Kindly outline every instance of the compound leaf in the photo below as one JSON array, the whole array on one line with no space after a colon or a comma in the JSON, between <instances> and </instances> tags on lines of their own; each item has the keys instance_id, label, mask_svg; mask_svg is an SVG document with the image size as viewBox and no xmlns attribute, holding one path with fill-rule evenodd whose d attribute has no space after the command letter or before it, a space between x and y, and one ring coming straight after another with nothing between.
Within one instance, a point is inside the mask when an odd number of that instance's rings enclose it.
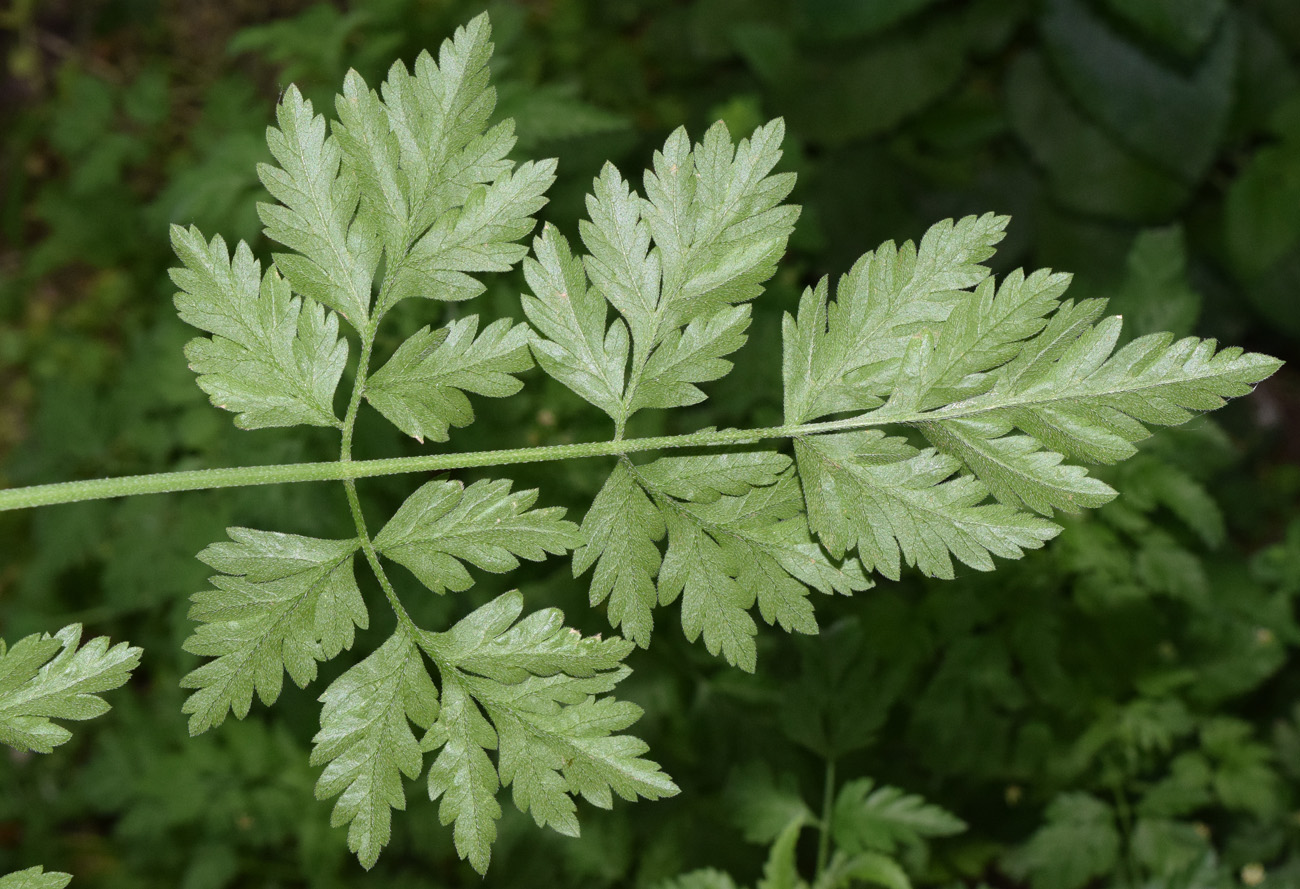
<instances>
[{"instance_id":1,"label":"compound leaf","mask_svg":"<svg viewBox=\"0 0 1300 889\"><path fill-rule=\"evenodd\" d=\"M444 824L454 822L457 851L482 873L486 870L500 812L494 796L499 786L511 786L514 803L539 824L576 837L578 830L574 795L608 809L614 792L625 799L659 798L679 791L654 763L642 758L647 746L637 738L616 734L642 715L636 705L594 696L608 692L630 672L620 664L634 646L624 639L585 638L564 626L561 612L547 608L519 621L524 599L512 591L476 610L445 633L426 633L421 642L443 669L444 690L442 715L423 741L425 749L441 748L428 777L431 799L441 799L440 818ZM486 750L498 749L498 765L494 768Z\"/></svg>"},{"instance_id":2,"label":"compound leaf","mask_svg":"<svg viewBox=\"0 0 1300 889\"><path fill-rule=\"evenodd\" d=\"M365 398L397 427L419 440L447 441L449 426L467 426L475 417L465 391L491 397L505 397L518 392L523 386L513 375L532 366L528 350L528 328L500 318L476 336L479 317L473 314L436 331L425 327L406 340L383 367L368 378Z\"/></svg>"},{"instance_id":3,"label":"compound leaf","mask_svg":"<svg viewBox=\"0 0 1300 889\"><path fill-rule=\"evenodd\" d=\"M266 705L274 702L281 691L284 671L302 688L316 678L317 662L332 658L353 643L354 627L367 628L368 615L355 579L353 562L358 540L328 540L234 527L226 531L232 540L208 546L198 558L222 573L209 579L213 589L194 594L189 617L201 622L183 646L189 653L214 658L185 676L181 687L197 689L184 703L192 736L222 723L229 711L242 719L249 711L254 690Z\"/></svg>"},{"instance_id":4,"label":"compound leaf","mask_svg":"<svg viewBox=\"0 0 1300 889\"><path fill-rule=\"evenodd\" d=\"M331 826L349 825L348 844L365 868L371 868L391 836L391 810L406 808L402 777L417 778L423 769L423 753L410 724L427 729L439 715L439 695L426 669L421 652L406 629L400 627L381 647L335 680L322 695L321 729L313 739L312 765L326 764L316 786L316 798L325 800L341 794L331 816Z\"/></svg>"},{"instance_id":5,"label":"compound leaf","mask_svg":"<svg viewBox=\"0 0 1300 889\"><path fill-rule=\"evenodd\" d=\"M536 489L511 493L509 480L482 480L467 487L456 481L439 480L427 483L410 496L373 541L377 551L411 570L430 590L440 594L449 589L459 592L469 588L474 581L462 563L467 562L490 572L502 573L518 567L520 558L541 562L549 554L562 554L579 545L583 539L576 524L563 520L563 507L530 508L539 495Z\"/></svg>"},{"instance_id":6,"label":"compound leaf","mask_svg":"<svg viewBox=\"0 0 1300 889\"><path fill-rule=\"evenodd\" d=\"M124 642L111 646L108 637L96 637L79 648L82 631L81 624L71 624L55 634L32 634L7 647L0 640L0 742L16 750L48 753L71 738L71 733L51 719L83 720L92 719L108 711L111 706L98 695L126 684L143 651Z\"/></svg>"},{"instance_id":7,"label":"compound leaf","mask_svg":"<svg viewBox=\"0 0 1300 889\"><path fill-rule=\"evenodd\" d=\"M245 243L240 242L232 259L220 235L207 244L197 228L171 227L172 246L185 267L171 269L171 278L181 290L174 298L181 320L214 335L193 339L185 348L190 365L199 375L198 382L216 406L237 413L236 424L245 429L298 425L341 426L333 407L334 394L346 362L349 345L339 336L337 316L310 300L292 296L288 283L272 268L260 276L260 266Z\"/></svg>"}]
</instances>

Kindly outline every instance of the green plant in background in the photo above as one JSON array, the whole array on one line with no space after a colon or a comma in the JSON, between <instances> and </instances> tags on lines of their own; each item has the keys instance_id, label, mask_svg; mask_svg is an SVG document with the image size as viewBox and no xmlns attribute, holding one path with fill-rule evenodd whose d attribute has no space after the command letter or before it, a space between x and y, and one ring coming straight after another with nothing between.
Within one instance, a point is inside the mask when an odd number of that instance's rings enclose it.
<instances>
[{"instance_id":1,"label":"green plant in background","mask_svg":"<svg viewBox=\"0 0 1300 889\"><path fill-rule=\"evenodd\" d=\"M549 224L528 251L521 244L553 178L554 162L513 164L511 124L493 125L487 19L480 16L410 72L398 63L377 93L350 73L331 129L293 86L283 95L261 179L279 203L260 206L267 235L287 248L264 273L248 247L174 228L180 318L210 334L185 349L201 387L245 429L308 424L341 430L340 460L78 482L0 492L0 508L14 508L140 493L326 479L343 480L355 535L336 540L234 527L200 557L218 572L190 612L201 623L185 648L211 660L185 677L192 734L279 698L285 672L301 687L370 624L352 564L361 552L398 620L393 635L327 686L312 762L324 766L316 796L339 799L332 818L367 868L390 839L390 809L406 807L403 780L424 772L460 855L483 873L497 832L499 787L539 824L576 835L575 795L608 808L613 796L659 798L677 790L627 729L641 708L605 697L629 672L623 662L635 645L650 646L655 608L679 601L685 636L751 672L757 664L755 606L764 621L804 635L818 632L809 591L843 595L868 588L872 571L897 580L905 563L932 577L954 577L957 562L985 572L1058 534L1053 514L1103 505L1116 490L1065 460L1110 464L1133 456L1149 425L1176 425L1247 392L1281 362L1195 338L1151 332L1117 348L1122 326L1099 299L1063 300L1068 275L1013 272L997 283L985 267L1008 222L992 214L939 223L917 245L889 243L862 257L832 291L826 279L806 292L783 326L784 423L776 426L639 437L627 433L639 411L695 406L749 336L750 304L775 272L798 211L784 203L794 176L775 173L784 126L773 121L736 145L720 123L694 145L679 129L656 155L640 194L609 164L588 196L582 256ZM509 396L531 362L613 420L611 441L355 461L352 441L363 400L414 439L440 441L475 418L467 395ZM844 885L853 878L906 886L894 850L961 827L953 816L861 778L835 788L836 752L825 747L826 791L815 885ZM380 558L399 564L435 594L470 588L468 565L495 574L572 550L575 577L594 567L589 598L628 639L584 637L554 608L523 615L523 596L505 592L443 631L417 625ZM355 480L400 472L465 469L600 456L618 458L580 527L505 480L428 481L372 537ZM522 260L529 290L522 307L532 327L470 316L414 332L371 373L381 321L411 296L460 303L485 290L473 274L507 271ZM779 827L765 885L795 885L794 847L806 815ZM351 350L339 318L356 332L358 358L341 418L334 402ZM632 454L675 447L712 452L637 463ZM794 456L755 445L790 439ZM1012 866L1033 870L1033 843Z\"/></svg>"}]
</instances>

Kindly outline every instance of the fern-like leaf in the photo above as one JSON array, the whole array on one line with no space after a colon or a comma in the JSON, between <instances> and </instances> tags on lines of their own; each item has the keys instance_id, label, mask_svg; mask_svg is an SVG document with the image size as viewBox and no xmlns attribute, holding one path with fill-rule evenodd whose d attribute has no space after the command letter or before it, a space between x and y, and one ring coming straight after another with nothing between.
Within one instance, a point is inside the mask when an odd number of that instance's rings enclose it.
<instances>
[{"instance_id":1,"label":"fern-like leaf","mask_svg":"<svg viewBox=\"0 0 1300 889\"><path fill-rule=\"evenodd\" d=\"M279 696L285 671L302 688L316 677L318 662L330 659L353 644L354 627L367 628L369 618L355 579L353 562L358 540L327 540L240 528L229 528L230 542L214 543L198 555L201 560L223 573L209 579L214 589L194 594L190 617L201 622L184 647L193 654L214 658L185 676L181 686L196 689L182 708L190 714L189 733L198 734L222 723L229 711L242 719L248 714L254 691L265 704L273 703Z\"/></svg>"},{"instance_id":2,"label":"fern-like leaf","mask_svg":"<svg viewBox=\"0 0 1300 889\"><path fill-rule=\"evenodd\" d=\"M391 833L391 810L406 808L401 776L416 779L423 770L423 754L410 724L427 729L439 715L439 698L416 643L406 630L401 628L379 649L344 673L322 694L321 729L313 740L312 765L326 765L316 786L316 797L325 800L341 794L331 817L332 826L349 825L348 846L367 869L376 862Z\"/></svg>"},{"instance_id":3,"label":"fern-like leaf","mask_svg":"<svg viewBox=\"0 0 1300 889\"><path fill-rule=\"evenodd\" d=\"M48 753L71 738L71 733L52 719L85 720L97 717L111 709L99 694L123 685L139 662L143 650L125 643L111 645L107 637L97 637L78 648L82 632L81 624L71 624L54 635L33 634L8 647L0 639L0 742L16 750Z\"/></svg>"},{"instance_id":4,"label":"fern-like leaf","mask_svg":"<svg viewBox=\"0 0 1300 889\"><path fill-rule=\"evenodd\" d=\"M457 851L481 873L486 871L501 809L494 798L499 786L511 786L515 804L541 825L575 837L579 831L573 797L578 796L607 809L614 793L625 799L654 799L678 793L676 785L653 763L642 758L647 745L635 738L617 733L638 719L642 711L633 704L595 696L610 692L629 672L621 663L633 646L623 639L586 638L564 627L561 612L547 608L518 621L524 603L519 593L509 593L476 610L446 633L425 634L422 643L443 672L443 701L441 714L422 742L425 750L439 750L429 774L430 798L441 799L440 819L453 824ZM498 750L498 764L494 767L486 751Z\"/></svg>"},{"instance_id":5,"label":"fern-like leaf","mask_svg":"<svg viewBox=\"0 0 1300 889\"><path fill-rule=\"evenodd\" d=\"M240 243L232 259L219 235L206 244L197 228L172 227L172 245L185 266L171 270L173 281L182 289L174 298L181 320L214 335L192 340L185 348L191 366L199 375L198 382L216 406L237 413L236 424L247 429L297 425L340 426L332 402L347 359L348 345L339 335L337 317L312 301L292 296L288 283L272 268L259 278L260 267L246 244Z\"/></svg>"},{"instance_id":6,"label":"fern-like leaf","mask_svg":"<svg viewBox=\"0 0 1300 889\"><path fill-rule=\"evenodd\" d=\"M474 420L474 411L464 392L502 398L518 392L523 386L514 375L533 366L528 350L528 328L503 319L492 323L476 336L479 318L473 314L436 331L426 327L407 339L384 365L369 378L365 398L398 428L419 440L447 441L449 426L466 426Z\"/></svg>"},{"instance_id":7,"label":"fern-like leaf","mask_svg":"<svg viewBox=\"0 0 1300 889\"><path fill-rule=\"evenodd\" d=\"M374 540L376 551L410 569L428 588L438 593L466 590L474 583L463 562L498 574L518 567L520 558L539 562L549 554L564 554L582 541L576 525L562 519L564 509L557 507L529 509L539 496L536 489L511 493L509 481L479 481L466 488L459 482L437 481L427 483L411 495Z\"/></svg>"}]
</instances>

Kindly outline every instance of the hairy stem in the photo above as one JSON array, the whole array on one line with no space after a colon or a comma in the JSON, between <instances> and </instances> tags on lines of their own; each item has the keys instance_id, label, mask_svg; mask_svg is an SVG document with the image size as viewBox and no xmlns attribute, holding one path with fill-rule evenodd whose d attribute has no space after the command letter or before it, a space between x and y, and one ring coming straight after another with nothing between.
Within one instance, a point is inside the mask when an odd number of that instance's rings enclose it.
<instances>
[{"instance_id":1,"label":"hairy stem","mask_svg":"<svg viewBox=\"0 0 1300 889\"><path fill-rule=\"evenodd\" d=\"M380 561L369 532L356 487L355 477L345 477L343 481L349 506L361 545L369 564L400 623L415 637L419 630L400 601ZM354 429L359 409L365 390L373 347L373 342L382 314L382 308L360 332L362 346L348 408L343 423L339 466L346 466L352 463L351 449Z\"/></svg>"},{"instance_id":2,"label":"hairy stem","mask_svg":"<svg viewBox=\"0 0 1300 889\"><path fill-rule=\"evenodd\" d=\"M687 434L524 448L427 455L355 461L339 461L183 471L59 483L0 490L0 511L136 495L271 484L317 481L336 481L415 472L434 472L470 468L622 455L656 450L748 444L764 440L790 438L878 426L885 422L907 422L894 417L885 420L866 415L843 420L750 429L708 430Z\"/></svg>"}]
</instances>

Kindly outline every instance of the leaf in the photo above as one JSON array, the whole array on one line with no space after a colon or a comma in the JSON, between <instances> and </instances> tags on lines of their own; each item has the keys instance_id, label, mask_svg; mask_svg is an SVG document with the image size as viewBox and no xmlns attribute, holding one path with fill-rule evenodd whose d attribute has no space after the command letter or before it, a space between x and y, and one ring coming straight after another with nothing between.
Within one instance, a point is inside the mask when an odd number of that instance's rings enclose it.
<instances>
[{"instance_id":1,"label":"leaf","mask_svg":"<svg viewBox=\"0 0 1300 889\"><path fill-rule=\"evenodd\" d=\"M684 127L675 131L654 158L653 169L645 174L646 201L642 214L662 263L662 285L658 309L672 329L695 319L705 319L723 308L755 298L775 271L799 213L799 207L781 204L795 186L793 173L771 174L781 157L785 126L779 118L761 127L735 146L724 122L715 122L693 148Z\"/></svg>"},{"instance_id":2,"label":"leaf","mask_svg":"<svg viewBox=\"0 0 1300 889\"><path fill-rule=\"evenodd\" d=\"M588 200L589 221L580 223L581 238L589 253L581 268L572 260L564 238L547 233L535 246L540 262L525 264L534 298L525 298L525 311L540 333L533 345L540 366L610 415L620 431L629 415L644 407L672 407L698 403L706 396L693 384L718 379L732 368L724 358L743 344L750 311L738 305L759 295L783 251L799 209L781 204L793 186L792 174L769 175L780 158L784 124L775 120L735 145L723 123L715 124L693 148L684 129L677 129L654 159L654 170L646 172L644 200L613 165L605 164ZM623 316L606 330L602 297Z\"/></svg>"},{"instance_id":3,"label":"leaf","mask_svg":"<svg viewBox=\"0 0 1300 889\"><path fill-rule=\"evenodd\" d=\"M730 567L727 553L701 527L678 512L669 510L665 515L669 547L660 572L659 599L661 604L670 604L681 596L682 627L687 639L694 642L702 634L709 654L720 654L731 664L752 673L756 666L757 653L754 638L758 628L747 611L755 602L755 591L742 587L732 576L740 567Z\"/></svg>"},{"instance_id":4,"label":"leaf","mask_svg":"<svg viewBox=\"0 0 1300 889\"><path fill-rule=\"evenodd\" d=\"M755 760L733 771L726 790L726 802L731 812L731 820L741 831L746 841L756 843L771 843L791 821L801 818L808 824L817 820L799 792L797 782L792 774L786 773L776 776L763 760Z\"/></svg>"},{"instance_id":5,"label":"leaf","mask_svg":"<svg viewBox=\"0 0 1300 889\"><path fill-rule=\"evenodd\" d=\"M1011 62L1006 77L1006 118L1042 172L1052 196L1070 210L1111 219L1148 223L1175 215L1191 193L1186 179L1131 151L1090 117L1082 113L1042 56L1034 50L1026 50ZM1104 89L1090 100L1106 95Z\"/></svg>"},{"instance_id":6,"label":"leaf","mask_svg":"<svg viewBox=\"0 0 1300 889\"><path fill-rule=\"evenodd\" d=\"M66 873L56 872L45 872L41 865L24 870L15 872L0 877L0 889L62 889L71 882L72 876Z\"/></svg>"},{"instance_id":7,"label":"leaf","mask_svg":"<svg viewBox=\"0 0 1300 889\"><path fill-rule=\"evenodd\" d=\"M99 694L126 684L143 651L124 642L110 646L108 637L95 637L79 648L82 631L81 624L70 624L54 635L36 634L25 637L7 648L0 641L0 742L20 752L48 753L71 738L71 732L51 720L87 720L101 715L111 708Z\"/></svg>"},{"instance_id":8,"label":"leaf","mask_svg":"<svg viewBox=\"0 0 1300 889\"><path fill-rule=\"evenodd\" d=\"M916 566L926 575L952 579L954 573L950 555L976 570L993 570L992 555L1018 559L1025 549L1036 549L1059 532L1060 527L1001 504L981 504L989 490L972 476L951 477L959 466L955 459L931 450L918 451L899 439L889 439L875 430L796 439L796 456L807 500L810 525L833 557L840 558L854 548L864 567L897 580L902 562Z\"/></svg>"},{"instance_id":9,"label":"leaf","mask_svg":"<svg viewBox=\"0 0 1300 889\"><path fill-rule=\"evenodd\" d=\"M1112 463L1134 454L1133 443L1150 435L1144 425L1178 425L1194 417L1196 412L1218 409L1227 398L1248 394L1256 383L1274 373L1282 364L1276 359L1234 347L1216 350L1217 342L1189 336L1175 341L1172 334L1153 334L1137 338L1113 353L1122 322L1118 317L1111 317L1096 325L1084 327L1072 341L1051 324L1006 367L993 389L964 403L960 408L937 412L942 418L987 414L1015 425L1057 452L1091 462ZM1039 345L1045 337L1052 341L1050 346Z\"/></svg>"},{"instance_id":10,"label":"leaf","mask_svg":"<svg viewBox=\"0 0 1300 889\"><path fill-rule=\"evenodd\" d=\"M587 102L581 98L576 83L528 84L517 81L501 85L499 91L500 101L498 115L514 119L518 130L519 148L526 151L549 143L629 130L632 124L629 117Z\"/></svg>"},{"instance_id":11,"label":"leaf","mask_svg":"<svg viewBox=\"0 0 1300 889\"><path fill-rule=\"evenodd\" d=\"M1028 879L1032 889L1079 889L1095 877L1110 873L1119 857L1120 839L1110 807L1086 793L1073 792L1058 795L1047 809L1047 824L1037 830L1027 843L1005 857L1004 865L1009 873L1020 879Z\"/></svg>"},{"instance_id":12,"label":"leaf","mask_svg":"<svg viewBox=\"0 0 1300 889\"><path fill-rule=\"evenodd\" d=\"M1055 68L1074 101L1132 151L1191 182L1202 176L1212 161L1227 124L1234 95L1238 42L1234 19L1229 19L1186 75L1161 63L1115 33L1080 0L1051 0L1042 21L1043 37Z\"/></svg>"},{"instance_id":13,"label":"leaf","mask_svg":"<svg viewBox=\"0 0 1300 889\"><path fill-rule=\"evenodd\" d=\"M511 493L509 480L481 480L466 487L458 481L439 480L426 483L409 497L374 539L375 550L412 571L427 588L440 594L449 589L460 593L474 583L463 562L498 574L518 568L520 558L538 562L548 554L561 555L584 541L576 525L562 519L565 509L558 507L529 509L539 496L536 489Z\"/></svg>"},{"instance_id":14,"label":"leaf","mask_svg":"<svg viewBox=\"0 0 1300 889\"><path fill-rule=\"evenodd\" d=\"M430 798L442 800L439 811L442 823L455 823L456 850L481 873L486 870L500 812L494 796L498 786L510 786L517 808L532 815L537 824L575 837L579 831L573 797L579 795L601 807L610 808L613 793L630 800L640 796L653 799L678 793L677 787L655 764L640 757L648 747L635 737L613 734L640 718L641 709L632 704L595 696L609 691L630 672L620 664L634 646L623 639L586 638L564 627L562 612L546 608L516 623L522 611L523 597L512 591L478 609L447 632L425 634L421 642L441 667L444 685L442 714L423 741L425 749L441 748L429 774ZM485 750L498 749L498 766L494 768Z\"/></svg>"},{"instance_id":15,"label":"leaf","mask_svg":"<svg viewBox=\"0 0 1300 889\"><path fill-rule=\"evenodd\" d=\"M389 258L401 256L406 250L411 235L409 226L411 189L408 174L401 163L399 141L391 128L387 111L377 94L355 70L349 70L344 80L343 93L336 97L335 106L339 118L332 128L332 135L351 173L356 178L359 194L359 213L368 220L369 227L377 233Z\"/></svg>"},{"instance_id":16,"label":"leaf","mask_svg":"<svg viewBox=\"0 0 1300 889\"><path fill-rule=\"evenodd\" d=\"M660 513L636 481L629 463L624 459L619 461L584 517L581 528L585 543L574 552L573 573L575 579L595 564L589 601L594 607L609 599L608 614L611 625L620 629L627 638L647 648L654 623L652 610L658 599L654 578L660 569L661 555L655 543L665 535L666 526Z\"/></svg>"},{"instance_id":17,"label":"leaf","mask_svg":"<svg viewBox=\"0 0 1300 889\"><path fill-rule=\"evenodd\" d=\"M783 363L786 423L803 423L832 413L867 410L882 404L896 381L903 357L912 336L926 325L944 321L964 295L960 289L976 285L988 276L988 269L979 263L993 255L993 246L1002 239L1008 218L990 215L939 222L928 231L917 248L910 241L897 248L891 241L863 256L839 282L832 302L826 278L803 293L796 317L785 315Z\"/></svg>"},{"instance_id":18,"label":"leaf","mask_svg":"<svg viewBox=\"0 0 1300 889\"><path fill-rule=\"evenodd\" d=\"M336 139L326 137L325 117L314 114L312 105L292 84L285 92L277 108L278 128L268 128L268 144L279 167L261 163L257 169L264 186L280 203L257 205L268 237L297 252L275 255L275 264L297 292L337 311L360 331L368 320L372 281L379 258L379 242L364 216L353 222L361 192L355 173L340 168L342 156Z\"/></svg>"},{"instance_id":19,"label":"leaf","mask_svg":"<svg viewBox=\"0 0 1300 889\"><path fill-rule=\"evenodd\" d=\"M526 162L514 169L502 172L489 184L477 184L468 191L459 207L445 209L412 247L394 275L394 283L382 305L386 309L402 298L416 296L455 301L467 299L482 293L484 286L465 272L507 272L527 255L527 247L516 242L531 232L535 224L533 216L546 202L544 194L554 181L555 160Z\"/></svg>"},{"instance_id":20,"label":"leaf","mask_svg":"<svg viewBox=\"0 0 1300 889\"><path fill-rule=\"evenodd\" d=\"M442 213L464 202L473 186L493 181L513 166L506 156L514 145L513 126L507 121L488 129L497 98L488 67L493 49L490 20L485 12L474 18L441 44L437 61L427 52L421 52L409 72L400 61L393 63L381 91L390 126L399 147L399 164L407 178L411 219L408 231L411 239L424 232Z\"/></svg>"},{"instance_id":21,"label":"leaf","mask_svg":"<svg viewBox=\"0 0 1300 889\"><path fill-rule=\"evenodd\" d=\"M194 338L185 349L191 368L199 374L198 382L216 406L237 413L236 424L247 429L297 425L341 426L333 407L334 394L346 362L349 345L339 336L337 317L314 302L291 296L288 283L272 268L259 278L260 266L245 243L239 243L232 260L220 235L207 244L197 228L171 227L173 248L185 267L171 270L172 279L181 290L174 299L182 321L213 334L211 338Z\"/></svg>"},{"instance_id":22,"label":"leaf","mask_svg":"<svg viewBox=\"0 0 1300 889\"><path fill-rule=\"evenodd\" d=\"M1128 254L1126 274L1122 287L1109 304L1110 309L1125 318L1130 334L1141 335L1170 331L1181 337L1190 334L1200 313L1202 300L1200 294L1191 287L1187 279L1187 255L1184 235L1180 225L1164 228L1144 230L1137 235Z\"/></svg>"},{"instance_id":23,"label":"leaf","mask_svg":"<svg viewBox=\"0 0 1300 889\"><path fill-rule=\"evenodd\" d=\"M1127 3L1122 0L1105 0L1105 7L1111 12L1142 31L1144 35L1157 40L1187 59L1201 52L1214 33L1227 9L1224 0L1150 0L1142 3Z\"/></svg>"},{"instance_id":24,"label":"leaf","mask_svg":"<svg viewBox=\"0 0 1300 889\"><path fill-rule=\"evenodd\" d=\"M1046 326L1046 316L1059 307L1059 299L1071 281L1071 276L1040 269L1027 277L1018 269L1005 276L998 286L991 277L983 279L971 293L955 294L953 309L939 325L930 348L921 348L925 340L915 336L909 338L904 354L904 361L889 399L892 404L904 401L913 408L953 403L985 391L994 379L989 373L1020 353L1023 341L1039 333Z\"/></svg>"},{"instance_id":25,"label":"leaf","mask_svg":"<svg viewBox=\"0 0 1300 889\"><path fill-rule=\"evenodd\" d=\"M313 739L312 765L326 765L316 785L316 799L325 800L341 794L331 816L331 826L349 825L348 844L365 868L372 868L391 835L391 809L406 809L402 777L417 778L423 769L423 752L411 729L411 724L427 729L439 715L439 697L413 638L401 626L381 647L336 679L322 695L321 729Z\"/></svg>"},{"instance_id":26,"label":"leaf","mask_svg":"<svg viewBox=\"0 0 1300 889\"><path fill-rule=\"evenodd\" d=\"M838 850L814 885L812 889L836 889L864 882L892 889L911 889L912 884L903 869L892 859L876 853L866 852L848 856Z\"/></svg>"},{"instance_id":27,"label":"leaf","mask_svg":"<svg viewBox=\"0 0 1300 889\"><path fill-rule=\"evenodd\" d=\"M744 333L750 322L750 311L747 305L726 308L709 317L691 321L683 331L671 330L645 363L644 381L633 391L628 408L629 415L643 408L668 408L697 404L707 397L694 383L713 381L726 375L732 369L732 363L721 358L743 346L747 338Z\"/></svg>"},{"instance_id":28,"label":"leaf","mask_svg":"<svg viewBox=\"0 0 1300 889\"><path fill-rule=\"evenodd\" d=\"M896 787L879 786L869 777L847 782L838 793L832 815L831 826L837 849L849 855L864 851L893 855L900 846L920 846L924 839L953 835L966 830L965 823L940 807L926 802L919 796L907 794Z\"/></svg>"},{"instance_id":29,"label":"leaf","mask_svg":"<svg viewBox=\"0 0 1300 889\"><path fill-rule=\"evenodd\" d=\"M998 501L1014 508L1025 507L1050 518L1053 508L1076 514L1082 509L1100 507L1117 496L1117 492L1104 482L1089 476L1082 467L1063 464L1061 455L1043 449L1037 440L1029 436L1007 434L1009 426L975 420L956 420L947 422L919 425L928 440L944 453L956 457L987 486Z\"/></svg>"},{"instance_id":30,"label":"leaf","mask_svg":"<svg viewBox=\"0 0 1300 889\"><path fill-rule=\"evenodd\" d=\"M524 312L536 331L530 343L534 357L543 370L617 421L625 421L627 412L622 403L624 379L629 347L627 328L618 320L606 329L606 302L600 292L589 288L581 259L573 256L567 240L549 223L533 244L533 256L523 260L524 275L532 292L521 297Z\"/></svg>"},{"instance_id":31,"label":"leaf","mask_svg":"<svg viewBox=\"0 0 1300 889\"><path fill-rule=\"evenodd\" d=\"M790 458L771 452L664 458L642 467L620 463L582 524L589 544L575 555L575 575L598 561L592 589L593 604L611 596L611 623L640 644L648 644L655 605L668 605L681 598L682 629L690 641L702 637L709 652L752 672L756 664L756 623L748 612L756 603L764 620L791 632L817 633L808 586L826 593L849 593L871 586L856 565L840 566L828 559L809 531L797 482L789 472ZM661 560L656 542L668 533L668 555Z\"/></svg>"},{"instance_id":32,"label":"leaf","mask_svg":"<svg viewBox=\"0 0 1300 889\"><path fill-rule=\"evenodd\" d=\"M789 822L773 843L764 866L763 876L757 885L757 889L806 889L807 885L799 876L796 858L796 845L805 823L802 817L796 817Z\"/></svg>"},{"instance_id":33,"label":"leaf","mask_svg":"<svg viewBox=\"0 0 1300 889\"><path fill-rule=\"evenodd\" d=\"M683 457L662 457L649 464L637 467L637 476L663 494L677 499L702 504L716 502L721 495L739 496L745 494L752 488L775 484L791 463L790 457L771 451L754 451Z\"/></svg>"},{"instance_id":34,"label":"leaf","mask_svg":"<svg viewBox=\"0 0 1300 889\"><path fill-rule=\"evenodd\" d=\"M368 378L365 395L369 402L400 429L419 440L447 441L449 426L467 426L475 416L465 392L500 398L515 394L523 385L512 375L532 367L528 351L528 328L503 318L489 325L477 337L478 315L470 315L434 332L426 326L405 341L384 366Z\"/></svg>"},{"instance_id":35,"label":"leaf","mask_svg":"<svg viewBox=\"0 0 1300 889\"><path fill-rule=\"evenodd\" d=\"M817 625L808 596L809 584L825 593L848 593L870 586L861 576L833 565L810 539L797 485L790 474L758 480L768 484L749 488L742 496L722 495L702 504L669 500L659 492L669 532L669 550L659 577L659 603L669 604L682 594L682 622L688 639L694 640L702 630L708 650L751 672L755 667L754 622L745 612L756 603L764 620L791 632L816 634ZM715 458L675 458L684 461Z\"/></svg>"},{"instance_id":36,"label":"leaf","mask_svg":"<svg viewBox=\"0 0 1300 889\"><path fill-rule=\"evenodd\" d=\"M359 545L357 540L327 540L234 527L226 529L232 541L213 544L199 554L199 559L222 573L209 579L214 588L194 594L189 616L200 623L183 647L192 654L215 658L192 671L182 681L182 687L197 689L186 701L182 711L190 714L189 729L193 736L222 723L228 711L243 719L249 711L254 690L266 705L278 699L285 671L300 688L315 680L318 662L330 659L353 644L354 627L368 628L368 615L355 579L353 559Z\"/></svg>"},{"instance_id":37,"label":"leaf","mask_svg":"<svg viewBox=\"0 0 1300 889\"><path fill-rule=\"evenodd\" d=\"M500 785L498 771L485 751L497 747L497 734L478 708L457 676L443 673L442 704L438 719L422 741L422 750L440 749L427 777L430 800L440 800L439 817L441 825L454 824L453 833L456 852L481 874L485 873L490 862L491 846L497 837L496 822L501 816L501 809L495 798Z\"/></svg>"},{"instance_id":38,"label":"leaf","mask_svg":"<svg viewBox=\"0 0 1300 889\"><path fill-rule=\"evenodd\" d=\"M586 273L592 284L623 317L639 354L648 353L658 334L657 310L662 272L658 253L651 250L650 228L642 218L641 198L613 165L607 162L594 183L586 205L591 220L580 223L581 238L589 253L584 262Z\"/></svg>"}]
</instances>

